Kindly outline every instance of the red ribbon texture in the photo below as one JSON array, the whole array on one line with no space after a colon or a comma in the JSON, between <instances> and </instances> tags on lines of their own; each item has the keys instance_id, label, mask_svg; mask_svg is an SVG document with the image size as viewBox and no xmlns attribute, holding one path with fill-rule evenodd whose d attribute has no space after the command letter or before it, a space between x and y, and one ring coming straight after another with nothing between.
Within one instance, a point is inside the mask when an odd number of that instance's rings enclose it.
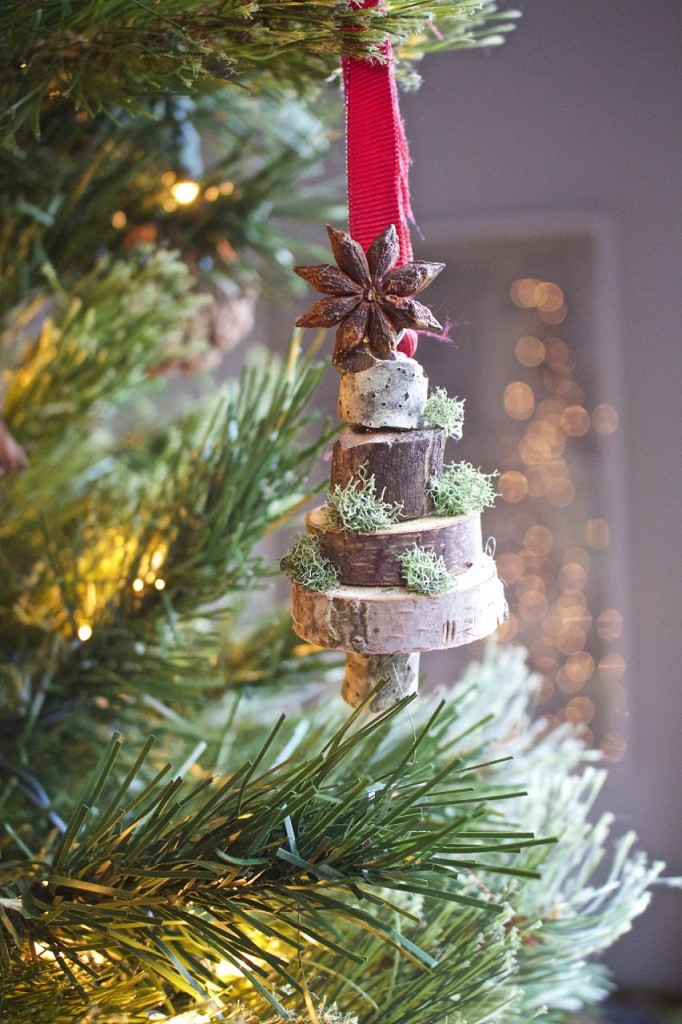
<instances>
[{"instance_id":1,"label":"red ribbon texture","mask_svg":"<svg viewBox=\"0 0 682 1024\"><path fill-rule=\"evenodd\" d=\"M396 265L400 266L412 260L412 250L408 222L412 217L408 181L409 151L399 107L390 39L381 46L384 60L344 57L343 68L346 114L346 148L349 226L350 234L366 251L373 239L392 223L396 227L401 253ZM411 330L404 333L399 349L410 357L414 354L417 344L417 333ZM378 6L379 0L356 0L353 6L357 8Z\"/></svg>"}]
</instances>

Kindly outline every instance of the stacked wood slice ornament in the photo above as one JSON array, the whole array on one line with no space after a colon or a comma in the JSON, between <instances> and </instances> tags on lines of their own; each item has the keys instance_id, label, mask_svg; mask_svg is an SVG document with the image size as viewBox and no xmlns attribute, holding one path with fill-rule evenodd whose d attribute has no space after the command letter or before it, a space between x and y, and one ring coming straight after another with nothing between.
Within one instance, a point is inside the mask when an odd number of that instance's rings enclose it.
<instances>
[{"instance_id":1,"label":"stacked wood slice ornament","mask_svg":"<svg viewBox=\"0 0 682 1024\"><path fill-rule=\"evenodd\" d=\"M507 616L507 605L493 559L483 551L480 510L467 515L434 514L434 490L443 473L445 430L425 423L428 381L419 363L396 350L404 329L440 329L430 311L414 298L441 270L443 265L414 260L396 267L399 253L396 229L390 224L370 245L367 252L346 233L327 228L336 265L296 267L296 272L325 296L297 321L297 326L337 327L334 362L341 375L338 415L347 425L333 449L330 492L327 504L307 514L306 527L335 584L316 590L293 571L292 610L294 631L308 643L347 652L343 697L355 707L383 682L369 708L378 712L418 689L419 652L457 647L489 635ZM409 586L411 552L437 572L434 585ZM352 516L344 515L344 501L352 507Z\"/></svg>"}]
</instances>

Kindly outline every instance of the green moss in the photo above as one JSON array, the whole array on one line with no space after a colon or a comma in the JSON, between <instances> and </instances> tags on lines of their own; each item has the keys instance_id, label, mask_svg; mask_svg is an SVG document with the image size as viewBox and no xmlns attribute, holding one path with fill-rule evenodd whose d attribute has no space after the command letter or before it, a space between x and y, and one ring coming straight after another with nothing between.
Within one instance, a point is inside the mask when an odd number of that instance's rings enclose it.
<instances>
[{"instance_id":1,"label":"green moss","mask_svg":"<svg viewBox=\"0 0 682 1024\"><path fill-rule=\"evenodd\" d=\"M377 495L374 475L368 476L364 464L350 483L345 487L336 486L329 493L325 507L325 515L330 525L350 532L371 533L387 527L396 522L402 510L402 504L384 502L384 491Z\"/></svg>"},{"instance_id":2,"label":"green moss","mask_svg":"<svg viewBox=\"0 0 682 1024\"><path fill-rule=\"evenodd\" d=\"M297 585L310 590L319 591L325 591L334 587L338 582L338 571L331 561L321 554L319 538L311 534L303 534L296 537L288 553L280 560L280 568Z\"/></svg>"},{"instance_id":3,"label":"green moss","mask_svg":"<svg viewBox=\"0 0 682 1024\"><path fill-rule=\"evenodd\" d=\"M446 516L467 515L493 505L497 496L492 480L497 476L497 472L487 474L465 462L448 464L445 468L441 477L431 477L430 488L433 500L435 514Z\"/></svg>"},{"instance_id":4,"label":"green moss","mask_svg":"<svg viewBox=\"0 0 682 1024\"><path fill-rule=\"evenodd\" d=\"M455 573L448 569L442 556L437 556L433 548L423 548L416 544L398 557L402 567L402 574L406 584L409 589L421 594L432 596L447 593L455 588Z\"/></svg>"},{"instance_id":5,"label":"green moss","mask_svg":"<svg viewBox=\"0 0 682 1024\"><path fill-rule=\"evenodd\" d=\"M444 388L437 388L428 398L424 408L423 417L425 425L443 429L448 437L452 437L456 440L460 440L462 436L464 413L464 400L449 397Z\"/></svg>"}]
</instances>

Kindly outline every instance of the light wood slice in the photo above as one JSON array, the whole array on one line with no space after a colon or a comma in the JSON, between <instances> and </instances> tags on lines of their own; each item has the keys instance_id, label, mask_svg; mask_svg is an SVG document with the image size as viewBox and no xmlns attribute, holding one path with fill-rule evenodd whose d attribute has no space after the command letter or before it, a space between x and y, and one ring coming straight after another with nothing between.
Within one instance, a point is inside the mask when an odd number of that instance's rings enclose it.
<instances>
[{"instance_id":1,"label":"light wood slice","mask_svg":"<svg viewBox=\"0 0 682 1024\"><path fill-rule=\"evenodd\" d=\"M463 572L479 560L483 552L480 512L460 517L440 517L432 516L401 521L377 533L354 533L333 527L327 521L324 507L318 507L306 516L307 530L319 537L321 553L332 562L339 572L340 584L352 586L404 586L399 555L415 545L432 549L437 556L442 556L448 568L456 572Z\"/></svg>"},{"instance_id":2,"label":"light wood slice","mask_svg":"<svg viewBox=\"0 0 682 1024\"><path fill-rule=\"evenodd\" d=\"M345 487L356 478L363 465L367 476L374 476L377 496L384 492L383 500L392 503L400 502L403 506L401 519L420 518L431 513L433 506L428 490L431 476L442 476L445 434L441 429L427 429L402 432L396 431L363 432L352 428L346 428L334 446L332 457L331 486Z\"/></svg>"},{"instance_id":3,"label":"light wood slice","mask_svg":"<svg viewBox=\"0 0 682 1024\"><path fill-rule=\"evenodd\" d=\"M422 416L428 393L428 379L419 363L398 353L396 360L378 360L369 368L342 373L339 392L338 413L340 419L351 424L372 428L392 428L413 429L422 425Z\"/></svg>"},{"instance_id":4,"label":"light wood slice","mask_svg":"<svg viewBox=\"0 0 682 1024\"><path fill-rule=\"evenodd\" d=\"M346 656L346 665L342 693L343 699L353 707L357 707L380 682L384 684L368 706L370 712L380 712L391 707L405 697L417 692L419 677L419 665L420 657L419 653L403 654L373 655L366 656L349 652Z\"/></svg>"},{"instance_id":5,"label":"light wood slice","mask_svg":"<svg viewBox=\"0 0 682 1024\"><path fill-rule=\"evenodd\" d=\"M325 592L311 591L292 585L292 614L294 631L303 639L318 646L364 654L386 654L448 649L466 644L489 635L505 620L508 614L502 583L498 578L492 558L483 554L476 565L459 576L457 589L447 594L431 597L419 595L402 588L340 586Z\"/></svg>"}]
</instances>

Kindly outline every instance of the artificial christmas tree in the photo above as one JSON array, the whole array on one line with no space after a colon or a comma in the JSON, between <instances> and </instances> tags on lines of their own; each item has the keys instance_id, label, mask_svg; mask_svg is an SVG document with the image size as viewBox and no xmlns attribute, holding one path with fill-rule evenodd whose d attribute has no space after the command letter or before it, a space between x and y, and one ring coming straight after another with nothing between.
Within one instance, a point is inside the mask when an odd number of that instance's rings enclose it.
<instances>
[{"instance_id":1,"label":"artificial christmas tree","mask_svg":"<svg viewBox=\"0 0 682 1024\"><path fill-rule=\"evenodd\" d=\"M200 363L214 342L201 323L217 292L237 300L281 276L295 246L272 217L308 214L320 193L304 177L326 143L326 127L309 113L311 95L335 69L338 53L365 55L392 33L415 55L432 45L475 45L498 25L494 4L457 0L424 5L395 0L381 9L351 10L341 2L122 5L116 0L67 4L11 1L0 12L3 220L0 238L3 383L0 579L2 837L0 841L0 1013L6 1022L265 1022L282 1018L326 1024L526 1021L547 1005L550 1020L600 998L608 986L603 971L586 959L611 943L643 906L659 867L630 852L631 836L618 842L604 883L591 880L608 843L609 818L586 822L603 776L568 725L548 733L528 713L535 685L518 650L491 652L452 692L405 702L373 717L329 701L329 678L341 670L292 634L287 615L263 609L259 581L268 571L255 544L305 502L308 470L335 433L305 410L322 371L294 345L288 362L256 354L235 382L202 384L201 400L171 419L156 397L175 388L168 369ZM418 34L431 13L439 19L439 35Z\"/></svg>"}]
</instances>

